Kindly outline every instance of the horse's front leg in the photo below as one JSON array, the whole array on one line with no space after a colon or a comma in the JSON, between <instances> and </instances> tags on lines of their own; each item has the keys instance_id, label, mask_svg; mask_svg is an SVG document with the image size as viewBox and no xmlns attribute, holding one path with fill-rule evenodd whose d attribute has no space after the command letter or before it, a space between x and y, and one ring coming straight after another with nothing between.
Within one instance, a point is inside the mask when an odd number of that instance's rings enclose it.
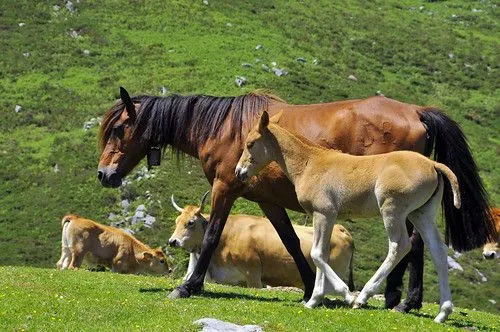
<instances>
[{"instance_id":1,"label":"horse's front leg","mask_svg":"<svg viewBox=\"0 0 500 332\"><path fill-rule=\"evenodd\" d=\"M203 284L205 275L212 255L217 246L231 208L237 196L230 191L228 185L222 181L216 180L213 185L212 192L212 208L210 218L207 229L205 233L199 257L193 272L187 281L172 291L168 297L172 299L189 297L192 294L201 291Z\"/></svg>"},{"instance_id":2,"label":"horse's front leg","mask_svg":"<svg viewBox=\"0 0 500 332\"><path fill-rule=\"evenodd\" d=\"M265 202L260 202L259 205L276 230L285 247L294 260L297 266L303 282L305 291L303 299L307 302L310 298L314 287L314 274L302 252L300 245L300 240L297 236L285 209L277 205Z\"/></svg>"}]
</instances>

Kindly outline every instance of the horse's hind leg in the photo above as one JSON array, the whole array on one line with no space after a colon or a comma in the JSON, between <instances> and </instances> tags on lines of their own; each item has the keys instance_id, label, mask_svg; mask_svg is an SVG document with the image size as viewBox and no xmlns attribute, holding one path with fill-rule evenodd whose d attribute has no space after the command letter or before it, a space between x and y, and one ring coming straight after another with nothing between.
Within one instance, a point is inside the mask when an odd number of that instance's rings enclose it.
<instances>
[{"instance_id":1,"label":"horse's hind leg","mask_svg":"<svg viewBox=\"0 0 500 332\"><path fill-rule=\"evenodd\" d=\"M441 180L439 191L423 206L409 215L409 218L415 226L421 235L425 243L431 251L432 259L438 274L440 289L440 312L433 321L440 323L444 322L453 310L453 306L451 296L448 279L447 248L441 239L436 224L436 216L442 196L443 183Z\"/></svg>"},{"instance_id":2,"label":"horse's hind leg","mask_svg":"<svg viewBox=\"0 0 500 332\"><path fill-rule=\"evenodd\" d=\"M407 220L406 224L410 238L411 244L411 251L402 259L388 276L385 294L385 308L393 308L397 311L402 312L408 312L412 309L420 309L422 305L423 289L424 247L423 241L420 235L414 228L413 224ZM409 278L407 296L403 303L400 303L402 291L404 274L407 266L409 270Z\"/></svg>"},{"instance_id":3,"label":"horse's hind leg","mask_svg":"<svg viewBox=\"0 0 500 332\"><path fill-rule=\"evenodd\" d=\"M383 217L385 227L388 233L389 241L389 246L388 253L383 263L369 281L366 283L361 292L356 299L354 307L358 308L364 305L367 301L377 290L381 284L397 264L410 250L411 245L407 233L405 221L406 217L403 212L398 210L396 205L391 199L386 199L381 208L381 212Z\"/></svg>"},{"instance_id":4,"label":"horse's hind leg","mask_svg":"<svg viewBox=\"0 0 500 332\"><path fill-rule=\"evenodd\" d=\"M307 302L306 307L311 308L320 304L327 290L327 280L331 285L335 292L343 294L347 303L351 304L355 297L350 292L348 287L343 281L332 269L329 265L328 262L330 251L330 240L335 219L334 217L329 218L321 213L315 212L313 215L313 224L314 228L313 239L313 243L311 251L311 256L317 268L315 286L310 300Z\"/></svg>"},{"instance_id":5,"label":"horse's hind leg","mask_svg":"<svg viewBox=\"0 0 500 332\"><path fill-rule=\"evenodd\" d=\"M423 293L423 281L424 259L424 243L421 236L415 229L410 239L411 241L411 251L409 255L409 275L408 290L406 298L403 303L397 305L394 309L400 312L408 312L412 309L419 309L422 307Z\"/></svg>"}]
</instances>

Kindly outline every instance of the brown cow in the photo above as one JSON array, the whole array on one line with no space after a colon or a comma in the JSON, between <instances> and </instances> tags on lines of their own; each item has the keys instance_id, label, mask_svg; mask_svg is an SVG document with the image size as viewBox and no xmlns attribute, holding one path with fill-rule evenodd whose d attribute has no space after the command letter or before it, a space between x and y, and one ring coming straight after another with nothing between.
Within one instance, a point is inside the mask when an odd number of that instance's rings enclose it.
<instances>
[{"instance_id":1,"label":"brown cow","mask_svg":"<svg viewBox=\"0 0 500 332\"><path fill-rule=\"evenodd\" d=\"M498 234L497 241L495 242L491 242L484 245L483 250L483 256L485 259L489 259L500 258L499 250L500 242L500 208L492 208L491 211L493 218L497 234Z\"/></svg>"},{"instance_id":2,"label":"brown cow","mask_svg":"<svg viewBox=\"0 0 500 332\"><path fill-rule=\"evenodd\" d=\"M264 285L275 286L291 286L303 288L299 272L292 258L289 254L269 221L265 218L247 215L230 215L222 234L219 244L212 257L206 276L206 280L218 283L260 288ZM176 228L168 243L173 247L181 247L190 252L188 271L183 279L187 280L191 275L196 264L206 228L208 215L202 214L206 193L200 207L190 205L180 208L172 198L172 203L177 211L181 213L176 220ZM352 273L353 239L349 232L341 225L336 225L332 234L329 264L342 278L349 279L349 288L354 289ZM313 267L313 262L310 256L312 244L313 231L312 227L300 226L293 226L300 240L301 248L309 264Z\"/></svg>"},{"instance_id":3,"label":"brown cow","mask_svg":"<svg viewBox=\"0 0 500 332\"><path fill-rule=\"evenodd\" d=\"M147 274L167 274L169 270L165 255L160 248L152 249L124 231L116 228L100 224L88 219L75 215L65 215L62 220L62 251L60 260L56 264L59 269L78 269L81 265L86 255L90 254L89 261L110 268L113 272L124 273Z\"/></svg>"}]
</instances>

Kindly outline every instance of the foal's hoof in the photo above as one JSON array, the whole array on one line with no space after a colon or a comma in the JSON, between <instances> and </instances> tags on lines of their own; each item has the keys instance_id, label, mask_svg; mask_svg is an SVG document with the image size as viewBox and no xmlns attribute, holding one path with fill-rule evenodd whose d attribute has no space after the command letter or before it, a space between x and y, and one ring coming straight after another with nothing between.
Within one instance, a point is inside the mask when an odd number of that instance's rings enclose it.
<instances>
[{"instance_id":1,"label":"foal's hoof","mask_svg":"<svg viewBox=\"0 0 500 332\"><path fill-rule=\"evenodd\" d=\"M365 307L366 305L365 303L355 302L352 307L354 309L359 309Z\"/></svg>"},{"instance_id":2,"label":"foal's hoof","mask_svg":"<svg viewBox=\"0 0 500 332\"><path fill-rule=\"evenodd\" d=\"M352 293L350 291L347 295L346 293L345 299L345 303L349 306L353 305L354 301L356 300L356 296Z\"/></svg>"},{"instance_id":3,"label":"foal's hoof","mask_svg":"<svg viewBox=\"0 0 500 332\"><path fill-rule=\"evenodd\" d=\"M187 289L181 286L176 288L168 295L169 300L170 299L173 300L181 298L186 298L190 297L191 294L190 293Z\"/></svg>"}]
</instances>

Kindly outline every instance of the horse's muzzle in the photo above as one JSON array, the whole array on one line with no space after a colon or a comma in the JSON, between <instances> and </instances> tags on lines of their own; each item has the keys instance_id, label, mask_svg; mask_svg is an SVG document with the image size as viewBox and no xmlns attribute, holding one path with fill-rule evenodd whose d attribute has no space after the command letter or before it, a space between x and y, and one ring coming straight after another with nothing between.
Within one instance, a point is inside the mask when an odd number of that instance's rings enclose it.
<instances>
[{"instance_id":1,"label":"horse's muzzle","mask_svg":"<svg viewBox=\"0 0 500 332\"><path fill-rule=\"evenodd\" d=\"M236 174L237 179L243 182L247 181L248 179L248 172L246 168L236 167L235 172L235 176Z\"/></svg>"},{"instance_id":2,"label":"horse's muzzle","mask_svg":"<svg viewBox=\"0 0 500 332\"><path fill-rule=\"evenodd\" d=\"M115 171L114 170L110 171L108 169L104 168L99 168L97 173L97 177L98 179L104 187L109 187L116 188L120 186L122 182L121 176Z\"/></svg>"}]
</instances>

